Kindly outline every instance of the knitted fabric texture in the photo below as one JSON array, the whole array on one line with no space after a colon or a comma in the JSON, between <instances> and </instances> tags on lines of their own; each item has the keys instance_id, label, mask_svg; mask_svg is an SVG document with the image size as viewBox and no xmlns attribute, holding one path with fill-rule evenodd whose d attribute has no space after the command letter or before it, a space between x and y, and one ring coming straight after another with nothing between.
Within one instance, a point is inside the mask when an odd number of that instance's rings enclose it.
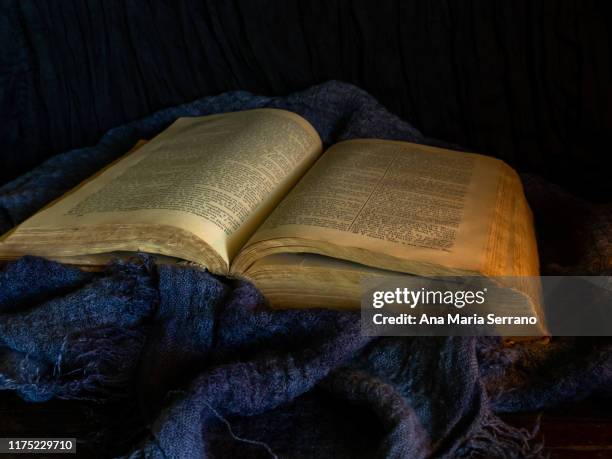
<instances>
[{"instance_id":1,"label":"knitted fabric texture","mask_svg":"<svg viewBox=\"0 0 612 459\"><path fill-rule=\"evenodd\" d=\"M270 310L254 285L217 276L190 266L156 265L153 257L141 255L128 262L116 262L97 274L31 256L5 266L0 273L0 388L41 406L53 399L80 401L90 412L95 428L85 424L78 438L105 456L184 458L189 457L400 457L540 457L542 444L534 440L535 432L511 427L497 418L497 413L541 409L593 395L609 396L612 379L611 345L601 340L555 339L550 345L528 344L504 347L495 338L371 338L361 336L358 313L327 310ZM349 84L331 82L282 98L269 98L236 91L171 108L108 132L95 146L62 153L0 189L0 228L8 230L130 148L137 140L154 136L180 116L193 116L263 107L283 108L298 113L312 123L327 146L340 140L363 137L433 143L408 124L384 109L368 94ZM544 271L600 274L609 255L610 211L576 199L534 176L523 177L538 222ZM563 241L545 242L552 209L570 203L585 216L577 234L586 235L578 253L571 259L557 260L555 246Z\"/></svg>"}]
</instances>

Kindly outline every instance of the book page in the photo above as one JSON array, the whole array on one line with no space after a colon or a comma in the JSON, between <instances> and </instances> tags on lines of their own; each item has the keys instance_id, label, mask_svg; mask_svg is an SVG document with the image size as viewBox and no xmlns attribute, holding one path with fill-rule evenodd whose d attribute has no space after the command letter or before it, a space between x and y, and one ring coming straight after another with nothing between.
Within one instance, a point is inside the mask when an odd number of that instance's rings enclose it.
<instances>
[{"instance_id":1,"label":"book page","mask_svg":"<svg viewBox=\"0 0 612 459\"><path fill-rule=\"evenodd\" d=\"M203 240L229 264L230 260L282 198L308 169L322 151L321 141L316 131L306 120L290 112L273 109L254 110L194 118L182 118L134 153L127 156L47 209L37 214L16 230L41 232L53 229L74 229L75 238L88 228L136 225L150 225L151 231L156 227L167 226L184 230ZM116 244L113 250L136 250L146 246L146 240L134 247ZM168 238L164 253L172 256L173 235ZM69 245L70 234L57 244L56 251L64 244ZM105 244L100 244L97 250L103 250ZM118 230L113 238L121 238Z\"/></svg>"},{"instance_id":2,"label":"book page","mask_svg":"<svg viewBox=\"0 0 612 459\"><path fill-rule=\"evenodd\" d=\"M330 148L292 191L283 200L249 242L247 247L262 241L293 237L342 247L365 249L365 252L479 272L486 258L486 247L493 218L502 161L471 153L455 152L406 142L382 141L382 140L353 140L340 143ZM361 249L360 262L367 256Z\"/></svg>"}]
</instances>

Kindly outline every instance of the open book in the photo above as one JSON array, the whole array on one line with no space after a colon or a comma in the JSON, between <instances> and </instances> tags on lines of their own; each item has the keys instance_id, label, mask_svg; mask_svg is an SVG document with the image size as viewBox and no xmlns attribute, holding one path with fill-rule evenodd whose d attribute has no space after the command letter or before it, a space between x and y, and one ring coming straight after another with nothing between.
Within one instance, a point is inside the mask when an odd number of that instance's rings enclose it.
<instances>
[{"instance_id":1,"label":"open book","mask_svg":"<svg viewBox=\"0 0 612 459\"><path fill-rule=\"evenodd\" d=\"M538 257L531 214L516 172L500 160L485 156L396 141L361 139L341 142L324 151L316 130L302 117L283 110L259 109L197 118L181 118L154 139L132 151L7 234L0 244L0 257L8 260L28 253L82 265L105 264L115 253L142 251L195 262L215 273L247 277L260 288L274 307L359 307L361 280L366 276L381 276L388 272L431 275L538 276ZM526 288L526 307L538 307Z\"/></svg>"}]
</instances>

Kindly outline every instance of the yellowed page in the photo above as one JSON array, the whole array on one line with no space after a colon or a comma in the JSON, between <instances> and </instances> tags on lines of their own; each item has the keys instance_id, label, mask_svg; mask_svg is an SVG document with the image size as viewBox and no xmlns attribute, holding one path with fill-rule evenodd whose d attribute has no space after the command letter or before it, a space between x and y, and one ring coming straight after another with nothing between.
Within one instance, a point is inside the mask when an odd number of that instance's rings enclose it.
<instances>
[{"instance_id":1,"label":"yellowed page","mask_svg":"<svg viewBox=\"0 0 612 459\"><path fill-rule=\"evenodd\" d=\"M279 201L294 185L322 152L321 140L315 130L306 120L290 112L273 109L260 109L203 117L179 119L161 134L61 200L23 223L14 233L50 233L60 231L63 237L54 246L41 249L59 256L66 256L109 251L104 242L83 247L82 236L89 231L94 240L96 229L104 226L117 242L129 225L150 225L151 229L169 226L184 230L205 241L227 264ZM132 241L126 244L114 243L110 250L155 250L143 240L141 245ZM171 234L161 253L172 255L173 238ZM11 245L12 233L3 244ZM118 230L113 232L114 224Z\"/></svg>"},{"instance_id":2,"label":"yellowed page","mask_svg":"<svg viewBox=\"0 0 612 459\"><path fill-rule=\"evenodd\" d=\"M486 247L496 201L496 194L503 162L480 155L452 151L404 142L373 140L353 140L337 144L329 149L274 211L247 244L247 249L262 241L286 238L297 238L303 241L323 241L342 247L356 248L397 258L471 271L480 271L485 261Z\"/></svg>"}]
</instances>

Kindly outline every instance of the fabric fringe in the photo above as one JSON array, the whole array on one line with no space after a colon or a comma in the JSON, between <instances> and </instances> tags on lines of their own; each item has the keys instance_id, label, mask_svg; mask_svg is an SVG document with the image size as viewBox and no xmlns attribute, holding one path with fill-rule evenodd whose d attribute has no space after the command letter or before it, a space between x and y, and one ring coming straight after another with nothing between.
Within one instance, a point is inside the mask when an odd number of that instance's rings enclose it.
<instances>
[{"instance_id":1,"label":"fabric fringe","mask_svg":"<svg viewBox=\"0 0 612 459\"><path fill-rule=\"evenodd\" d=\"M61 350L55 362L53 374L57 379L57 398L106 402L121 399L127 397L128 387L133 378L146 337L142 326L130 328L110 326L84 330L65 337ZM118 260L107 267L106 273L111 282L130 296L129 310L125 312L139 318L150 315L158 300L158 293L152 278L155 274L154 258L144 255L139 255L126 262Z\"/></svg>"},{"instance_id":2,"label":"fabric fringe","mask_svg":"<svg viewBox=\"0 0 612 459\"><path fill-rule=\"evenodd\" d=\"M495 459L543 459L547 457L543 450L544 446L543 441L537 439L540 426L540 416L532 429L512 427L490 412L484 419L480 430L457 450L457 457L474 459L478 458Z\"/></svg>"},{"instance_id":3,"label":"fabric fringe","mask_svg":"<svg viewBox=\"0 0 612 459\"><path fill-rule=\"evenodd\" d=\"M71 336L64 340L64 344L56 362L53 373L57 380L57 397L64 399L72 399L105 402L122 399L127 396L130 382L133 381L133 377L145 339L144 335L140 330L106 327ZM63 363L68 362L69 366Z\"/></svg>"},{"instance_id":4,"label":"fabric fringe","mask_svg":"<svg viewBox=\"0 0 612 459\"><path fill-rule=\"evenodd\" d=\"M141 315L144 312L149 312L159 304L158 277L156 265L156 257L143 253L139 253L126 260L118 258L105 268L105 274L110 284L119 289L129 296L131 307Z\"/></svg>"}]
</instances>

